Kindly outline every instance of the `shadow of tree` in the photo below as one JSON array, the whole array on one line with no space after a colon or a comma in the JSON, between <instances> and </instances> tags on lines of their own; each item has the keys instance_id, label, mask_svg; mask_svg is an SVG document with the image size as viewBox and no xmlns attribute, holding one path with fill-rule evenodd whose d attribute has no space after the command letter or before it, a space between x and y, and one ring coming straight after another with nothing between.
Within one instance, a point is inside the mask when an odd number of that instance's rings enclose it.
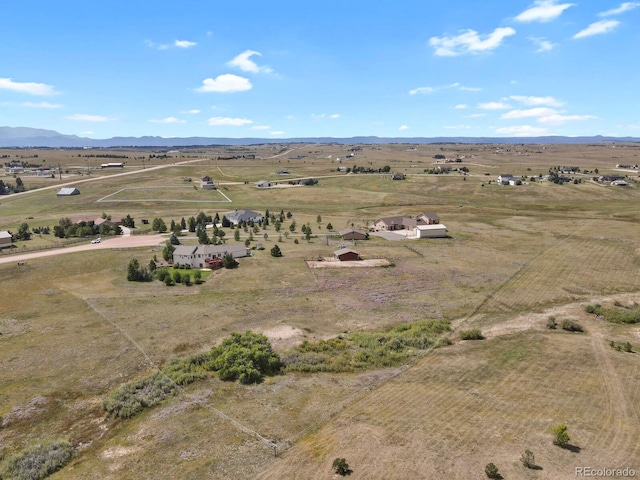
<instances>
[{"instance_id":1,"label":"shadow of tree","mask_svg":"<svg viewBox=\"0 0 640 480\"><path fill-rule=\"evenodd\" d=\"M560 445L560 447L566 450L570 451L574 453L580 453L581 449L581 447L574 445L570 444L566 444L564 445Z\"/></svg>"}]
</instances>

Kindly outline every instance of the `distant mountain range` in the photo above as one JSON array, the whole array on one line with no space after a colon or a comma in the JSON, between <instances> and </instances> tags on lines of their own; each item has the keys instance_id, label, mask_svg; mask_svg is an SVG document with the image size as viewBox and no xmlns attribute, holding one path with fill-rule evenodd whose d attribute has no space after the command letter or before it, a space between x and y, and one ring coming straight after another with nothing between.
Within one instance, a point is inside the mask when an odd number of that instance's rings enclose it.
<instances>
[{"instance_id":1,"label":"distant mountain range","mask_svg":"<svg viewBox=\"0 0 640 480\"><path fill-rule=\"evenodd\" d=\"M330 143L353 144L388 144L392 143L415 144L445 143L488 144L584 144L610 142L622 143L627 142L640 142L640 138L636 137L587 136L581 137L553 136L529 137L387 137L361 136L344 138L322 137L289 138L285 139L261 138L225 138L203 137L168 138L154 136L132 137L115 137L107 139L95 139L61 134L55 131L25 127L0 127L0 148L20 147L78 148L87 147L99 148L118 147L175 147L221 145L245 145L295 143Z\"/></svg>"}]
</instances>

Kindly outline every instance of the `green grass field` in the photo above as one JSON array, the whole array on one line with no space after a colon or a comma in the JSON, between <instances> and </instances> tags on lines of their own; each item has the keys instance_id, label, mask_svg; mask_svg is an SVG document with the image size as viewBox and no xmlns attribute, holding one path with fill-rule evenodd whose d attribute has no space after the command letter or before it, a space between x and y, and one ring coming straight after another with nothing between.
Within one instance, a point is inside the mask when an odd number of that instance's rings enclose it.
<instances>
[{"instance_id":1,"label":"green grass field","mask_svg":"<svg viewBox=\"0 0 640 480\"><path fill-rule=\"evenodd\" d=\"M144 267L162 248L74 253L0 265L0 463L34 441L68 440L76 452L71 462L50 478L331 478L333 458L346 457L355 478L483 478L485 464L495 462L504 478L575 479L574 466L640 468L640 362L638 355L612 349L608 342L629 343L640 352L639 326L609 323L584 312L584 305L640 302L640 221L638 172L629 172L629 188L602 186L581 173L582 183L559 185L534 181L515 188L487 183L501 173L534 176L564 165L614 174L616 163L637 163L638 145L605 146L365 145L341 165L383 167L409 175L405 181L392 181L389 174L348 174L336 171L351 145L295 145L289 149L261 145L252 150L258 159L218 160L235 151L221 148L185 150L164 159L148 158L149 151L130 151L123 177L107 171L102 178L79 184L80 196L56 198L56 188L0 197L0 229L16 231L23 221L31 227L56 225L61 217L108 214L117 220L129 214L137 221L161 217L167 224L202 213L213 216L239 209L293 213L277 233L273 224L253 236L266 247L241 260L238 269L209 272L202 285L166 287L162 282L138 283L126 281L127 264L135 257ZM109 419L100 405L104 396L125 382L151 374L171 358L208 350L233 331L253 330L267 334L281 355L302 342L333 338L343 332L374 331L426 319L452 320L454 345L412 354L404 366L346 373L286 373L252 386L223 382L214 377L195 382L130 420ZM357 269L309 269L303 260L330 255L338 247L327 244L327 228L365 227L381 216L414 214L437 211L450 236L446 239L390 241L375 237L354 246L365 258L389 258L394 267ZM461 157L470 174L426 175L437 154ZM557 423L567 423L574 451L554 446L546 429ZM258 189L252 183L263 179L286 184L289 178L318 178L317 186ZM586 333L572 333L545 327L548 316L580 322ZM76 151L50 151L47 161L80 167ZM217 193L192 188L203 174L222 182ZM540 470L526 470L518 460L526 448L534 451ZM459 342L457 332L477 328L486 339ZM53 239L39 237L16 246L45 244ZM308 243L299 230L308 223L314 235ZM210 205L205 198L223 199L221 192L233 202ZM277 243L284 256L276 259L268 252ZM184 244L196 245L194 233L180 238ZM233 230L225 229L226 243L235 243ZM278 457L263 438L279 446ZM294 219L298 227L292 234L288 227ZM275 175L285 167L291 175ZM240 243L249 237L242 229Z\"/></svg>"}]
</instances>

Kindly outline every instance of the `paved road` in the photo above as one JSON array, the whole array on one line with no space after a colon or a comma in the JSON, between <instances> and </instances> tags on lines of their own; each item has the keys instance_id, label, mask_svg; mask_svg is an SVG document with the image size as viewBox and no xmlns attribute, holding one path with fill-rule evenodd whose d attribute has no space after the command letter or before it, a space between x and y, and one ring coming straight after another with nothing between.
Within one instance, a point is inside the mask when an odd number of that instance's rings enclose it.
<instances>
[{"instance_id":1,"label":"paved road","mask_svg":"<svg viewBox=\"0 0 640 480\"><path fill-rule=\"evenodd\" d=\"M127 248L160 245L166 243L167 237L162 235L140 235L120 236L113 238L106 239L96 244L86 244L68 247L44 250L30 253L20 254L0 255L0 264L29 261L44 257L63 254L93 250L120 248Z\"/></svg>"}]
</instances>

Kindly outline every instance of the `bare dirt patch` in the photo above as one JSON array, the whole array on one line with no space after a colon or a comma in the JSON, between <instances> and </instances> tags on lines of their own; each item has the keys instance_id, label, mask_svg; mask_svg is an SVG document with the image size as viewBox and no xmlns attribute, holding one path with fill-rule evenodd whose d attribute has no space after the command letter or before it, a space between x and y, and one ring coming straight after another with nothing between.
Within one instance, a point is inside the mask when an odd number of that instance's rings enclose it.
<instances>
[{"instance_id":1,"label":"bare dirt patch","mask_svg":"<svg viewBox=\"0 0 640 480\"><path fill-rule=\"evenodd\" d=\"M292 346L300 342L304 334L304 331L298 328L287 325L282 325L271 329L265 330L262 332L271 342L274 347L279 348L283 348Z\"/></svg>"},{"instance_id":2,"label":"bare dirt patch","mask_svg":"<svg viewBox=\"0 0 640 480\"><path fill-rule=\"evenodd\" d=\"M307 265L311 268L353 268L376 267L383 267L390 266L391 262L387 259L369 259L354 261L340 261L336 259L328 258L324 258L320 261L307 260Z\"/></svg>"}]
</instances>

